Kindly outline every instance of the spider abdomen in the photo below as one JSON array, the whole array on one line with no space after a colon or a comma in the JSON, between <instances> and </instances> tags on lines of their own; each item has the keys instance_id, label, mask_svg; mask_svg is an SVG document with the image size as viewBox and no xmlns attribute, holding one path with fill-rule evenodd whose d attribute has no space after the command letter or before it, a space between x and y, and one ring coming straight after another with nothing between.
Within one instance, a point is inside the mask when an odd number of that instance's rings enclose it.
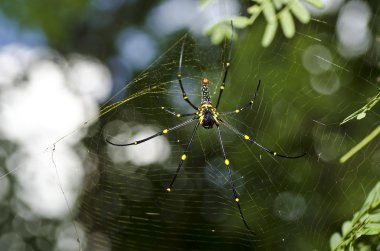
<instances>
[{"instance_id":1,"label":"spider abdomen","mask_svg":"<svg viewBox=\"0 0 380 251\"><path fill-rule=\"evenodd\" d=\"M199 118L200 122L200 123L205 129L209 129L213 128L214 124L218 124L218 122L216 114L213 110L214 109L210 109L206 108L207 109L202 109L200 113L201 114Z\"/></svg>"},{"instance_id":2,"label":"spider abdomen","mask_svg":"<svg viewBox=\"0 0 380 251\"><path fill-rule=\"evenodd\" d=\"M212 112L208 110L207 109L204 113L203 117L202 126L206 129L211 129L215 123L215 120L214 120Z\"/></svg>"}]
</instances>

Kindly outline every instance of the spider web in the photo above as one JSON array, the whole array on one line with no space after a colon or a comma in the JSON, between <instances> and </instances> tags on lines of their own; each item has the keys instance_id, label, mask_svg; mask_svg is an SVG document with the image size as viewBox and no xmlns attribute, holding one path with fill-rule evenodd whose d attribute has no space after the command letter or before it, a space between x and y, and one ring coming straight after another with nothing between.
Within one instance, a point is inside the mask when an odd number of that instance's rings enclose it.
<instances>
[{"instance_id":1,"label":"spider web","mask_svg":"<svg viewBox=\"0 0 380 251\"><path fill-rule=\"evenodd\" d=\"M154 139L150 142L138 146L140 150L128 155L132 147L114 147L105 143L105 137L117 143L126 143L185 121L163 111L160 107L166 107L176 113L188 113L193 111L183 100L176 76L181 44L185 42L183 69L184 85L190 99L197 105L200 101L200 78L209 77L215 95L223 73L222 62L226 48L211 47L203 44L199 38L193 39L189 34L180 39L156 62L123 90L122 94L132 99L117 107L112 108L105 116L100 118L97 133L85 140L90 152L90 158L98 158L97 178L89 178L91 186L84 192L79 219L91 219L89 230L93 232L101 231L110 238L114 250L137 249L221 249L225 250L248 249L266 250L281 249L325 249L331 232L335 231L341 222L350 217L355 208L350 196L356 196L360 202L376 179L367 177L365 165L370 159L359 153L350 164L338 165L335 160L345 153L361 137L354 135L352 126L339 127L338 123L352 111L352 104L363 102L363 97L370 95L346 85L345 79L352 78L352 83L358 82L366 85L369 93L376 91L376 87L363 72L352 69L349 63L337 56L329 60L318 54L314 55L316 63L328 64L330 68L318 81L317 86L324 92L332 91L335 78L340 77L342 86L336 95L320 95L308 84L310 80L301 62L301 55L309 46L317 44L327 46L319 29L329 29L328 24L314 20L310 26L301 30L296 42L280 41L272 45L271 50L251 46L252 41L260 39L254 32L247 34L234 44L231 71L219 111L233 110L245 104L253 97L257 82L260 78L263 84L252 108L226 117L227 121L240 130L246 132L262 144L277 151L292 155L306 151L308 155L300 160L281 159L270 156L257 147L238 138L234 133L222 127L223 141L233 169L233 180L241 197L241 204L245 217L257 236L253 237L244 227L233 199L230 183L215 130L199 129L184 166L170 194L165 195L165 190L174 174L193 127L189 126L174 131L164 139ZM170 151L167 157L158 158L158 163L139 164L137 158L160 154L165 155L165 151ZM143 135L132 137L134 133L148 129ZM347 205L342 212L341 203Z\"/></svg>"},{"instance_id":2,"label":"spider web","mask_svg":"<svg viewBox=\"0 0 380 251\"><path fill-rule=\"evenodd\" d=\"M191 101L197 106L200 101L200 80L206 76L210 81L214 104L223 72L223 62L228 46L211 46L207 41L188 33L180 38L158 59L102 107L98 117L85 123L82 127L57 141L47 154L53 154L54 165L61 165L54 157L60 150L60 142L86 130L87 135L83 141L86 149L83 160L86 177L80 201L71 211L77 212L76 221L86 228L87 238L80 243L90 251L112 246L112 250L286 250L327 250L329 238L359 207L377 179L380 153L377 142L373 142L342 166L337 160L374 128L380 118L375 107L364 120L339 126L341 121L378 92L376 67L367 61L379 62L377 51L369 51L362 60L350 61L339 56L331 45L337 38L325 34L333 34L334 26L325 21L313 20L310 24L300 28L296 37L291 40L277 38L268 49L251 44L259 44L264 30L264 24L257 24L254 32L240 33L238 40L233 43L231 67L219 111L232 111L244 105L253 98L258 80L262 81L260 91L251 109L227 116L225 120L263 145L278 152L291 155L308 152L302 159L283 159L269 155L254 145L243 140L226 128L222 127L223 142L233 171L233 179L240 197L240 203L247 222L257 235L250 235L241 219L233 197L216 130L199 129L189 151L188 157L170 193L166 194L165 190L174 174L181 156L190 137L193 126L187 126L137 146L116 147L106 143L106 138L116 143L128 143L174 126L186 120L165 112L162 106L176 113L192 112L191 107L185 103L176 77L182 43L185 43L182 72L184 87ZM303 65L302 56L311 46L322 46L332 51L331 59L314 51L309 61L316 66L328 69L319 75L311 75Z\"/></svg>"}]
</instances>

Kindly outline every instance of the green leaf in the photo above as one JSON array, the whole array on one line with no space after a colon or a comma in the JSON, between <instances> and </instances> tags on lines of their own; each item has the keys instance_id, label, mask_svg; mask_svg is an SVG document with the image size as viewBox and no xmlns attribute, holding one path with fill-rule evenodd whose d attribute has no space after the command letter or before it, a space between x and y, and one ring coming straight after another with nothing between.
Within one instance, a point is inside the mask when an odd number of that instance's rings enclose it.
<instances>
[{"instance_id":1,"label":"green leaf","mask_svg":"<svg viewBox=\"0 0 380 251\"><path fill-rule=\"evenodd\" d=\"M376 213L378 214L371 214L368 216L368 220L371 222L380 222L380 213Z\"/></svg>"},{"instance_id":2,"label":"green leaf","mask_svg":"<svg viewBox=\"0 0 380 251\"><path fill-rule=\"evenodd\" d=\"M247 10L248 13L252 15L255 14L257 14L261 12L261 10L260 6L256 5L252 5L254 6L249 7Z\"/></svg>"},{"instance_id":3,"label":"green leaf","mask_svg":"<svg viewBox=\"0 0 380 251\"><path fill-rule=\"evenodd\" d=\"M294 36L295 32L295 26L293 18L288 9L284 9L280 12L279 17L280 23L285 37L290 38Z\"/></svg>"},{"instance_id":4,"label":"green leaf","mask_svg":"<svg viewBox=\"0 0 380 251\"><path fill-rule=\"evenodd\" d=\"M373 208L375 206L379 206L380 196L380 182L378 182L368 195L366 201L365 201L361 210L362 211L366 211Z\"/></svg>"},{"instance_id":5,"label":"green leaf","mask_svg":"<svg viewBox=\"0 0 380 251\"><path fill-rule=\"evenodd\" d=\"M340 234L337 232L335 232L330 238L330 249L333 250L337 248L340 243L342 238Z\"/></svg>"},{"instance_id":6,"label":"green leaf","mask_svg":"<svg viewBox=\"0 0 380 251\"><path fill-rule=\"evenodd\" d=\"M249 19L249 23L252 24L253 24L256 19L260 14L262 10L262 8L260 6L256 5L249 7L247 11L249 12L247 13L251 14L251 17Z\"/></svg>"},{"instance_id":7,"label":"green leaf","mask_svg":"<svg viewBox=\"0 0 380 251\"><path fill-rule=\"evenodd\" d=\"M215 25L209 33L211 36L211 42L214 44L219 44L224 40L225 36L225 30L223 26L224 25L218 24L216 25Z\"/></svg>"},{"instance_id":8,"label":"green leaf","mask_svg":"<svg viewBox=\"0 0 380 251\"><path fill-rule=\"evenodd\" d=\"M275 9L274 7L270 1L266 1L262 3L263 12L264 16L268 23L272 23L275 22L276 18Z\"/></svg>"},{"instance_id":9,"label":"green leaf","mask_svg":"<svg viewBox=\"0 0 380 251\"><path fill-rule=\"evenodd\" d=\"M366 224L365 231L365 235L376 235L380 233L380 223L368 223L370 224Z\"/></svg>"},{"instance_id":10,"label":"green leaf","mask_svg":"<svg viewBox=\"0 0 380 251\"><path fill-rule=\"evenodd\" d=\"M318 8L322 9L324 6L324 4L322 0L306 0L306 2L307 2L317 8Z\"/></svg>"},{"instance_id":11,"label":"green leaf","mask_svg":"<svg viewBox=\"0 0 380 251\"><path fill-rule=\"evenodd\" d=\"M343 223L342 228L342 233L344 237L346 235L351 231L352 227L352 223L351 221L347 221Z\"/></svg>"},{"instance_id":12,"label":"green leaf","mask_svg":"<svg viewBox=\"0 0 380 251\"><path fill-rule=\"evenodd\" d=\"M304 24L309 22L310 20L310 15L308 11L305 8L298 0L294 0L290 5L290 9L294 15L295 16L296 16L299 21Z\"/></svg>"},{"instance_id":13,"label":"green leaf","mask_svg":"<svg viewBox=\"0 0 380 251\"><path fill-rule=\"evenodd\" d=\"M250 19L248 17L240 16L235 16L231 18L231 19L233 23L234 27L239 28L244 28L249 25L251 24Z\"/></svg>"},{"instance_id":14,"label":"green leaf","mask_svg":"<svg viewBox=\"0 0 380 251\"><path fill-rule=\"evenodd\" d=\"M330 241L330 246L331 250L339 251L348 250L357 250L362 247L366 245L360 237L367 235L380 235L380 182L378 182L368 195L363 205L359 211L355 213L352 220L344 222L342 226L342 235L335 233L331 236ZM358 241L360 238L360 242Z\"/></svg>"},{"instance_id":15,"label":"green leaf","mask_svg":"<svg viewBox=\"0 0 380 251\"><path fill-rule=\"evenodd\" d=\"M351 120L356 117L358 119L359 119L358 116L361 119L365 117L365 116L359 114L364 113L365 113L374 107L380 100L380 91L375 97L371 99L368 103L358 110L351 114L343 120L340 124L341 125Z\"/></svg>"},{"instance_id":16,"label":"green leaf","mask_svg":"<svg viewBox=\"0 0 380 251\"><path fill-rule=\"evenodd\" d=\"M262 46L266 47L273 41L278 25L277 20L274 21L270 23L267 23L264 34L262 40Z\"/></svg>"},{"instance_id":17,"label":"green leaf","mask_svg":"<svg viewBox=\"0 0 380 251\"><path fill-rule=\"evenodd\" d=\"M356 120L360 120L362 119L367 115L365 114L367 113L363 112L359 114L358 114L356 118L358 119Z\"/></svg>"},{"instance_id":18,"label":"green leaf","mask_svg":"<svg viewBox=\"0 0 380 251\"><path fill-rule=\"evenodd\" d=\"M281 9L284 4L284 1L282 0L273 0L273 3L274 5L277 10Z\"/></svg>"}]
</instances>

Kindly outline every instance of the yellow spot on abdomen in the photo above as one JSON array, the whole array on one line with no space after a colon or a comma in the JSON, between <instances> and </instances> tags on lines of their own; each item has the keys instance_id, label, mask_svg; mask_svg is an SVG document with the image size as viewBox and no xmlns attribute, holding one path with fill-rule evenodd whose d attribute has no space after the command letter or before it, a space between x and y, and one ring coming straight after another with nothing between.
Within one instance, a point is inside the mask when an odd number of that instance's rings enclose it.
<instances>
[{"instance_id":1,"label":"yellow spot on abdomen","mask_svg":"<svg viewBox=\"0 0 380 251\"><path fill-rule=\"evenodd\" d=\"M225 159L224 163L226 164L224 165L229 165L229 163L230 163L228 159Z\"/></svg>"},{"instance_id":2,"label":"yellow spot on abdomen","mask_svg":"<svg viewBox=\"0 0 380 251\"><path fill-rule=\"evenodd\" d=\"M183 154L181 157L182 160L186 160L187 156L186 154Z\"/></svg>"},{"instance_id":3,"label":"yellow spot on abdomen","mask_svg":"<svg viewBox=\"0 0 380 251\"><path fill-rule=\"evenodd\" d=\"M247 135L244 135L244 139L249 140L251 138Z\"/></svg>"}]
</instances>

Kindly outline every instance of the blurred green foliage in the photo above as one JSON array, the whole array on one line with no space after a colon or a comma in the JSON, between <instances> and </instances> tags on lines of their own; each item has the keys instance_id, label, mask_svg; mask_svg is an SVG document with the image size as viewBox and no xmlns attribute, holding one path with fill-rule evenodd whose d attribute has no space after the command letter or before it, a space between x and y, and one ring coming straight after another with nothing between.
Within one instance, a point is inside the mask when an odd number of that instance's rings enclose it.
<instances>
[{"instance_id":1,"label":"blurred green foliage","mask_svg":"<svg viewBox=\"0 0 380 251\"><path fill-rule=\"evenodd\" d=\"M354 250L376 250L380 239L380 182L376 184L376 185L368 195L361 209L355 213L351 221L347 221L343 223L341 233L334 233L330 239L330 248L335 251ZM364 237L372 236L372 238L364 238Z\"/></svg>"},{"instance_id":2,"label":"blurred green foliage","mask_svg":"<svg viewBox=\"0 0 380 251\"><path fill-rule=\"evenodd\" d=\"M236 16L219 22L206 29L206 34L210 36L213 43L216 44L220 44L225 38L229 38L229 34L228 29L230 21L232 20L235 27L239 29L245 28L253 24L260 15L263 14L267 23L263 37L261 42L262 46L267 47L271 44L275 36L279 22L285 37L292 38L295 33L295 25L293 17L294 15L301 23L305 24L310 21L310 14L299 0L251 0L255 3L247 9L247 13L251 16L247 17L243 16ZM323 8L323 1L319 0L308 0L307 2L313 6L319 8Z\"/></svg>"}]
</instances>

